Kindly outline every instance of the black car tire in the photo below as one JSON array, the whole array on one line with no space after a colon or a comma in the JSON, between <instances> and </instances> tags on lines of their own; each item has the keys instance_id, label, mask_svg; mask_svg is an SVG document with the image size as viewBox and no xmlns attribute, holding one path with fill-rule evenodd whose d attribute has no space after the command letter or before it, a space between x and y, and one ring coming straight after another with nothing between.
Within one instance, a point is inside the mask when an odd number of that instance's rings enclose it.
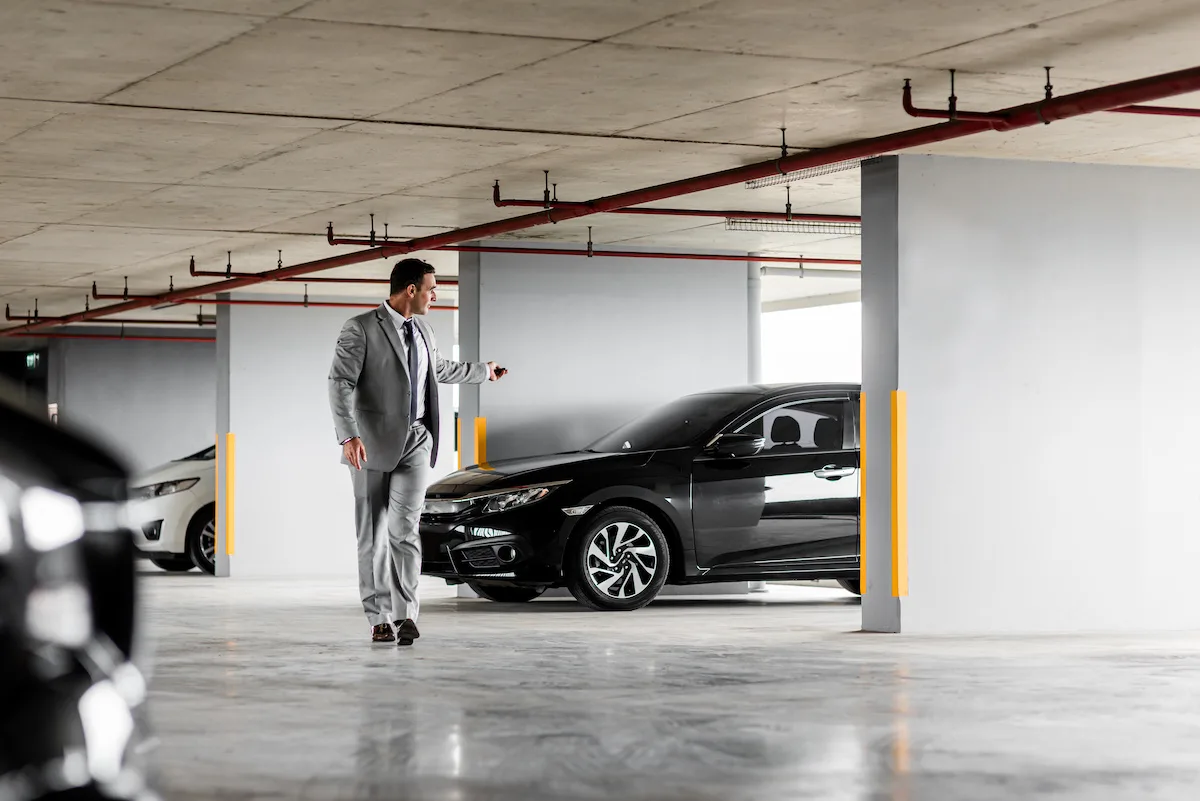
<instances>
[{"instance_id":1,"label":"black car tire","mask_svg":"<svg viewBox=\"0 0 1200 801\"><path fill-rule=\"evenodd\" d=\"M861 588L859 579L849 579L841 578L836 580L842 588L851 593L861 596Z\"/></svg>"},{"instance_id":2,"label":"black car tire","mask_svg":"<svg viewBox=\"0 0 1200 801\"><path fill-rule=\"evenodd\" d=\"M582 604L597 611L629 611L643 607L655 598L665 583L670 569L670 550L665 536L658 524L645 513L630 507L617 506L600 510L593 518L583 523L568 552L566 570L567 585L571 593ZM625 568L619 573L607 570L591 551L593 543L600 545L606 541L611 549L622 537L626 537L625 548L654 549L652 554L645 550L636 554L628 550L615 554L610 551L605 554L607 561L615 560ZM617 596L601 587L597 577L606 573L619 577L612 586L617 587ZM623 591L631 589L629 582L644 581L643 587L624 597Z\"/></svg>"},{"instance_id":3,"label":"black car tire","mask_svg":"<svg viewBox=\"0 0 1200 801\"><path fill-rule=\"evenodd\" d=\"M544 593L545 588L540 588L491 584L484 584L468 582L468 586L479 596L490 601L502 603L522 603L532 601Z\"/></svg>"},{"instance_id":4,"label":"black car tire","mask_svg":"<svg viewBox=\"0 0 1200 801\"><path fill-rule=\"evenodd\" d=\"M163 570L170 572L186 572L194 569L195 565L189 556L185 555L172 555L168 556L161 556L151 557L150 560L153 564Z\"/></svg>"},{"instance_id":5,"label":"black car tire","mask_svg":"<svg viewBox=\"0 0 1200 801\"><path fill-rule=\"evenodd\" d=\"M204 545L205 531L210 525L215 526L215 504L209 504L196 513L189 524L186 539L187 554L193 564L203 572L211 575L215 575L215 550L212 557L205 553Z\"/></svg>"}]
</instances>

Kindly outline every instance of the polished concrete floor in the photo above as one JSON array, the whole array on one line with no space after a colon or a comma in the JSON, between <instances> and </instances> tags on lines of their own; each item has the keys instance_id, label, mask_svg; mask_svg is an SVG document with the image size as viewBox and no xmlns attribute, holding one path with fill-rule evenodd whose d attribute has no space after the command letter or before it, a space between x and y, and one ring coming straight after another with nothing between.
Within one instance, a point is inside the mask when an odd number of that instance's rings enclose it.
<instances>
[{"instance_id":1,"label":"polished concrete floor","mask_svg":"<svg viewBox=\"0 0 1200 801\"><path fill-rule=\"evenodd\" d=\"M457 598L439 582L428 582L421 638L413 648L369 644L352 583L257 582L155 573L144 576L155 657L151 700L162 791L167 799L399 799L519 801L594 799L633 801L765 799L1008 801L1015 799L1195 799L1200 785L1200 634L1142 637L922 638L857 634L859 606L840 591L789 587L740 598L670 599L630 614L588 613L570 601L541 601L518 607Z\"/></svg>"}]
</instances>

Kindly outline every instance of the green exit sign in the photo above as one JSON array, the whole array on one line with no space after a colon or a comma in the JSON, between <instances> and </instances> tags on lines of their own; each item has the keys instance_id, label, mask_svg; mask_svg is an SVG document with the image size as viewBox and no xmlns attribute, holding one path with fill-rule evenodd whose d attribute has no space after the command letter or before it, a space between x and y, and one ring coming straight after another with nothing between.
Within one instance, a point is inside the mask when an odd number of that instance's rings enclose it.
<instances>
[{"instance_id":1,"label":"green exit sign","mask_svg":"<svg viewBox=\"0 0 1200 801\"><path fill-rule=\"evenodd\" d=\"M26 363L27 369L32 370L36 369L40 363L40 353L35 352L31 352L26 354Z\"/></svg>"}]
</instances>

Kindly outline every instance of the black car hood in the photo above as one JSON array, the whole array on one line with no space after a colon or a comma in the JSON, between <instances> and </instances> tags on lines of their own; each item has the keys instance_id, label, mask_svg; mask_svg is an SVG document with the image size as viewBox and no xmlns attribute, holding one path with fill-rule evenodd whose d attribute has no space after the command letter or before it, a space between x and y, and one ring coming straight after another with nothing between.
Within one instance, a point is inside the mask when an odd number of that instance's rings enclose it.
<instances>
[{"instance_id":1,"label":"black car hood","mask_svg":"<svg viewBox=\"0 0 1200 801\"><path fill-rule=\"evenodd\" d=\"M562 481L597 472L645 464L653 454L652 452L627 453L599 453L579 451L496 461L456 472L431 485L427 493L428 498L455 498L482 491L498 490L541 482Z\"/></svg>"}]
</instances>

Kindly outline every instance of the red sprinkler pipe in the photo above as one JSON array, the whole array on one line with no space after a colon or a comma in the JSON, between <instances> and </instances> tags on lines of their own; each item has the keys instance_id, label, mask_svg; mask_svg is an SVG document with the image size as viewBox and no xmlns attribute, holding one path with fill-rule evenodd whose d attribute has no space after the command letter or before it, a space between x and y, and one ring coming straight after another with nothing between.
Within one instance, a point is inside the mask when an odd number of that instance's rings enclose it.
<instances>
[{"instance_id":1,"label":"red sprinkler pipe","mask_svg":"<svg viewBox=\"0 0 1200 801\"><path fill-rule=\"evenodd\" d=\"M848 224L861 223L861 217L848 215L776 212L737 210L714 210L644 207L632 207L614 210L610 213L641 215L674 216L807 222L842 223ZM586 208L586 203L562 201L553 199L548 202L543 200L501 199L499 181L493 184L493 203L498 207L567 208L582 206Z\"/></svg>"},{"instance_id":2,"label":"red sprinkler pipe","mask_svg":"<svg viewBox=\"0 0 1200 801\"><path fill-rule=\"evenodd\" d=\"M188 326L195 326L199 327L215 325L215 321L210 319L192 320L158 319L141 318L137 319L103 319L93 321L99 325L122 325L129 324L133 325ZM6 304L5 319L9 321L34 322L46 319L38 315L12 315L10 306Z\"/></svg>"},{"instance_id":3,"label":"red sprinkler pipe","mask_svg":"<svg viewBox=\"0 0 1200 801\"><path fill-rule=\"evenodd\" d=\"M993 123L996 130L1011 130L1005 126L1010 119L1006 113L977 112L956 109L956 99L952 94L950 100L951 109L934 109L917 107L913 104L910 79L905 79L902 95L902 107L912 117L951 120L977 121ZM1172 107L1140 105L1127 105L1103 110L1108 112L1159 116L1200 117L1200 108Z\"/></svg>"},{"instance_id":4,"label":"red sprinkler pipe","mask_svg":"<svg viewBox=\"0 0 1200 801\"><path fill-rule=\"evenodd\" d=\"M326 277L304 276L276 279L281 282L310 283L385 285L390 283L390 278ZM224 271L208 271L196 269L194 258L190 262L189 273L194 277L206 277L237 278L265 276L271 273L255 273ZM438 279L438 286L458 286L458 279ZM106 296L112 299L121 299L115 296Z\"/></svg>"},{"instance_id":5,"label":"red sprinkler pipe","mask_svg":"<svg viewBox=\"0 0 1200 801\"><path fill-rule=\"evenodd\" d=\"M127 336L114 334L100 334L45 332L39 332L27 335L32 338L49 339L75 339L98 340L127 341L150 341L173 342L206 343L215 343L215 337L185 337L142 335Z\"/></svg>"},{"instance_id":6,"label":"red sprinkler pipe","mask_svg":"<svg viewBox=\"0 0 1200 801\"><path fill-rule=\"evenodd\" d=\"M861 261L857 259L823 258L800 256L752 256L741 254L689 253L628 251L621 250L505 247L501 246L450 246L443 249L461 252L588 257L641 258L656 259L752 262L796 264L823 264L861 266Z\"/></svg>"},{"instance_id":7,"label":"red sprinkler pipe","mask_svg":"<svg viewBox=\"0 0 1200 801\"><path fill-rule=\"evenodd\" d=\"M155 298L137 299L14 327L0 333L10 336L22 335L32 330L104 317L157 305L241 289L255 284L327 270L378 259L503 235L542 225L648 203L771 176L856 159L862 159L974 135L990 129L1010 130L1157 100L1200 90L1200 66L1031 103L996 112L1006 118L1004 123L958 120L853 141L595 199L577 208L547 210L307 262L273 271L267 275L240 277L161 294Z\"/></svg>"},{"instance_id":8,"label":"red sprinkler pipe","mask_svg":"<svg viewBox=\"0 0 1200 801\"><path fill-rule=\"evenodd\" d=\"M857 259L826 258L797 256L752 256L737 254L671 252L620 250L549 248L539 248L512 246L483 246L452 245L440 247L435 250L458 252L525 255L532 256L604 257L713 261L736 261L740 262L757 261L768 263L806 264L829 264L859 266L862 262ZM341 244L365 244L370 240L354 239L338 239Z\"/></svg>"},{"instance_id":9,"label":"red sprinkler pipe","mask_svg":"<svg viewBox=\"0 0 1200 801\"><path fill-rule=\"evenodd\" d=\"M243 299L209 299L189 298L172 302L178 304L190 304L224 306L264 306L287 307L347 308L371 309L377 308L381 303L326 302ZM431 305L430 310L458 310L459 306Z\"/></svg>"},{"instance_id":10,"label":"red sprinkler pipe","mask_svg":"<svg viewBox=\"0 0 1200 801\"><path fill-rule=\"evenodd\" d=\"M137 319L106 319L91 321L98 325L123 325L127 324L136 325L177 326L210 327L215 325L215 320L207 319L202 321L192 320L178 320L172 319L168 320L160 319L141 318Z\"/></svg>"},{"instance_id":11,"label":"red sprinkler pipe","mask_svg":"<svg viewBox=\"0 0 1200 801\"><path fill-rule=\"evenodd\" d=\"M950 100L953 110L948 110L921 108L914 106L912 99L911 79L905 79L902 95L902 105L904 109L910 116L922 118L947 119L993 123L1002 123L1007 119L1001 114L964 111L956 109L956 98L952 95Z\"/></svg>"},{"instance_id":12,"label":"red sprinkler pipe","mask_svg":"<svg viewBox=\"0 0 1200 801\"><path fill-rule=\"evenodd\" d=\"M1137 105L1133 105L1109 110L1114 113L1122 113L1161 116L1196 117L1200 117L1200 108L1172 107Z\"/></svg>"}]
</instances>

